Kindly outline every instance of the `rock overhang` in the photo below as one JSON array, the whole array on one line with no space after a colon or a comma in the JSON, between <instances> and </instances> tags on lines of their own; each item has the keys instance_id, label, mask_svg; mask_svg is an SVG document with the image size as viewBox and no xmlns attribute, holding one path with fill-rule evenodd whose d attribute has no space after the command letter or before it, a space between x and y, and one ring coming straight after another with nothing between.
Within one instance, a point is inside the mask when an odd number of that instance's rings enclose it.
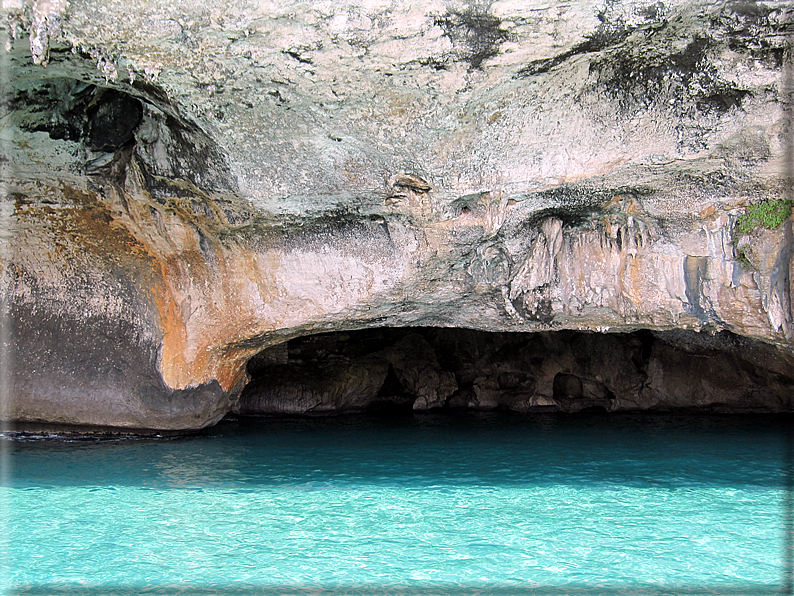
<instances>
[{"instance_id":1,"label":"rock overhang","mask_svg":"<svg viewBox=\"0 0 794 596\"><path fill-rule=\"evenodd\" d=\"M320 330L409 325L469 327L490 330L722 328L791 348L791 225L751 232L753 249L736 258L732 224L748 202L788 200L785 51L791 20L784 3L550 3L535 7L505 3L454 5L285 4L254 8L143 3L135 15L118 3L38 3L9 11L17 40L5 58L14 91L4 149L14 201L8 224L14 231L4 278L9 299L43 313L42 324L75 310L75 321L113 317L106 304L120 304L138 331L120 341L141 354L155 394L213 387L195 422L151 410L138 381L113 408L137 414L93 419L91 423L140 426L208 424L229 408L245 379L245 361L271 343ZM78 397L85 357L63 365L76 388L71 398L52 399L32 388L44 410L18 414L33 419ZM22 31L46 24L48 52L42 54L41 35L31 45L33 57L47 67L31 64ZM111 141L96 139L100 115L111 114ZM34 119L34 96L46 104ZM32 244L49 256L31 258ZM47 247L69 244L61 254Z\"/></svg>"}]
</instances>

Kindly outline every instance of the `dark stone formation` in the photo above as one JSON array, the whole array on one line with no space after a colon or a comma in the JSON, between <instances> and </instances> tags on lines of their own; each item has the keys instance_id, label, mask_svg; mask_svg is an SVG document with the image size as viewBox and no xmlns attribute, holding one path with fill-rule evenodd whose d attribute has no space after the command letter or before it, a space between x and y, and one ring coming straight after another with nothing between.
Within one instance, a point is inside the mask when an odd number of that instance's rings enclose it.
<instances>
[{"instance_id":1,"label":"dark stone formation","mask_svg":"<svg viewBox=\"0 0 794 596\"><path fill-rule=\"evenodd\" d=\"M247 389L235 410L241 414L315 414L387 409L425 409L442 407L457 388L453 373L439 365L435 350L422 334L404 330L378 330L325 334L300 338L262 352L249 363L249 373L258 380Z\"/></svg>"},{"instance_id":2,"label":"dark stone formation","mask_svg":"<svg viewBox=\"0 0 794 596\"><path fill-rule=\"evenodd\" d=\"M15 81L16 87L8 101L10 121L24 132L46 132L51 139L76 142L81 150L72 152L77 159L68 168L78 171L84 171L95 176L109 173L111 161L106 154L119 152L124 147L134 146L134 155L142 167L147 188L156 198L190 192L164 180L184 180L193 185L191 196L195 190L234 192L236 184L223 155L216 143L194 124L171 113L169 102L162 99L160 90L150 85L140 85L131 89L136 95L112 88L92 84L66 77L49 79ZM129 151L123 161L130 161Z\"/></svg>"},{"instance_id":3,"label":"dark stone formation","mask_svg":"<svg viewBox=\"0 0 794 596\"><path fill-rule=\"evenodd\" d=\"M604 334L569 331L530 333L493 333L447 328L386 328L300 337L260 353L250 361L248 369L252 378L235 409L241 415L294 414L335 414L355 411L452 409L501 410L524 412L555 410L561 412L692 409L715 412L791 412L794 393L794 355L772 346L732 334L685 331L639 331L621 334Z\"/></svg>"},{"instance_id":4,"label":"dark stone formation","mask_svg":"<svg viewBox=\"0 0 794 596\"><path fill-rule=\"evenodd\" d=\"M92 149L111 152L116 150L133 139L133 135L135 130L141 122L143 113L141 102L129 95L110 90L101 96L101 102L96 107L90 121L89 143Z\"/></svg>"},{"instance_id":5,"label":"dark stone formation","mask_svg":"<svg viewBox=\"0 0 794 596\"><path fill-rule=\"evenodd\" d=\"M12 109L16 111L20 129L30 132L42 131L48 133L51 139L84 142L93 151L112 152L133 140L134 132L142 121L143 107L140 101L128 94L67 78L55 78L20 87L10 102Z\"/></svg>"}]
</instances>

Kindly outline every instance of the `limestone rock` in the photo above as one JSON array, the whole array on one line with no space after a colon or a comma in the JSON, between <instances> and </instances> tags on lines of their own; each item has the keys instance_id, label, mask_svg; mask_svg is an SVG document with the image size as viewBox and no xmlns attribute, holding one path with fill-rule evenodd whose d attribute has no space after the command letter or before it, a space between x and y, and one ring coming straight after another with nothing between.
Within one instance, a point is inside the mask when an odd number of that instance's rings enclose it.
<instances>
[{"instance_id":1,"label":"limestone rock","mask_svg":"<svg viewBox=\"0 0 794 596\"><path fill-rule=\"evenodd\" d=\"M434 351L430 345L419 335L410 334L403 338L387 351L387 357L401 384L405 393L417 396L412 406L414 410L426 410L444 406L448 397L458 388L452 372L441 370Z\"/></svg>"},{"instance_id":2,"label":"limestone rock","mask_svg":"<svg viewBox=\"0 0 794 596\"><path fill-rule=\"evenodd\" d=\"M792 68L788 44L794 13L788 2L646 1L448 2L231 3L224 1L13 0L2 4L2 94L0 248L5 420L170 429L205 427L232 410L247 379L247 361L264 349L308 334L390 326L453 327L493 331L610 331L723 330L790 351L794 345L792 221L734 239L733 223L751 202L790 200L791 103L784 73ZM490 408L508 392L516 410L563 399L575 410L579 399L644 400L630 376L615 385L568 370L550 371L504 372L504 388L489 375L460 389L453 399ZM285 393L275 401L306 411L323 403L354 406L380 382L382 366L352 373L359 389L348 395L326 387L321 400ZM451 376L426 377L413 363L394 375L414 390L417 409L450 402ZM650 367L661 386L684 382L674 372Z\"/></svg>"}]
</instances>

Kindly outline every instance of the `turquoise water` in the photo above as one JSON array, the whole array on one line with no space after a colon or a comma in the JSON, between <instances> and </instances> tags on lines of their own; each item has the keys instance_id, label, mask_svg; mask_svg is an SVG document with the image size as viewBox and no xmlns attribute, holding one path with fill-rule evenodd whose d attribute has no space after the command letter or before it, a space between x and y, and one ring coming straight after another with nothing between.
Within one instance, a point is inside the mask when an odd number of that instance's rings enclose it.
<instances>
[{"instance_id":1,"label":"turquoise water","mask_svg":"<svg viewBox=\"0 0 794 596\"><path fill-rule=\"evenodd\" d=\"M2 589L9 594L428 594L785 594L789 560L785 526L789 508L787 442L792 423L773 417L623 416L513 416L495 415L421 416L389 420L362 417L302 420L275 420L246 425L227 423L200 435L173 439L80 440L4 440Z\"/></svg>"}]
</instances>

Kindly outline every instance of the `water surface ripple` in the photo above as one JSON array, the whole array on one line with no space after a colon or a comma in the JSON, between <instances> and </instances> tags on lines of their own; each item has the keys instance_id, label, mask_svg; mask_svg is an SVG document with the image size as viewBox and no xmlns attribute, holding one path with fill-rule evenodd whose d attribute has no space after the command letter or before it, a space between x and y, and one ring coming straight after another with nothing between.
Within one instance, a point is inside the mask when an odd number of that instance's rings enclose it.
<instances>
[{"instance_id":1,"label":"water surface ripple","mask_svg":"<svg viewBox=\"0 0 794 596\"><path fill-rule=\"evenodd\" d=\"M9 594L63 595L102 594L551 594L785 594L785 528L791 421L784 417L664 415L522 416L484 414L419 416L390 420L381 418L281 419L249 424L227 423L197 435L182 438L96 441L4 439L2 590Z\"/></svg>"}]
</instances>

